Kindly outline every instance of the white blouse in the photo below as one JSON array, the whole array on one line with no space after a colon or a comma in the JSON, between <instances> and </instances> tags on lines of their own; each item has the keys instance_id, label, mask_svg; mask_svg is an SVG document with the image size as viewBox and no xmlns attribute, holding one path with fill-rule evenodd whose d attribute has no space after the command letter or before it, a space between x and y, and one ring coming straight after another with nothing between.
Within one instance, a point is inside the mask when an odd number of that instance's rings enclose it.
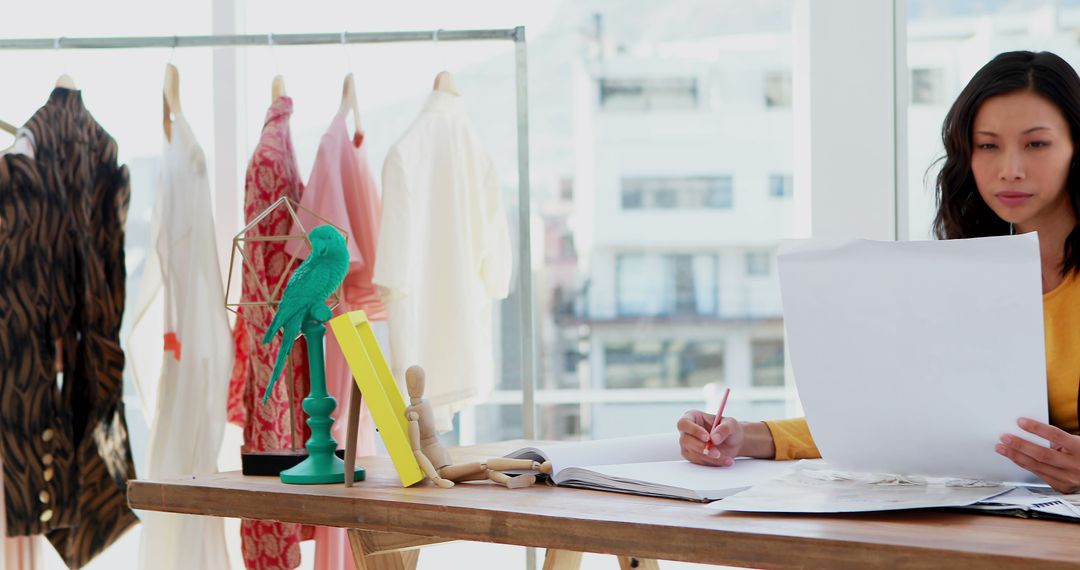
<instances>
[{"instance_id":1,"label":"white blouse","mask_svg":"<svg viewBox=\"0 0 1080 570\"><path fill-rule=\"evenodd\" d=\"M226 419L226 394L233 362L233 343L224 304L223 283L220 274L205 157L184 117L174 118L171 140L166 139L152 223L152 240L136 306L135 319L127 340L131 368L151 427L146 477L157 479L215 472ZM139 514L143 522L140 567L162 569L229 568L221 518L147 512ZM153 361L160 363L160 375Z\"/></svg>"},{"instance_id":2,"label":"white blouse","mask_svg":"<svg viewBox=\"0 0 1080 570\"><path fill-rule=\"evenodd\" d=\"M418 118L388 153L383 169L383 204L374 278L387 309L391 338L393 374L400 382L406 368L417 363L426 369L426 396L436 408L438 429L448 431L452 412L472 399L489 394L494 385L494 355L492 323L493 300L507 297L512 267L511 243L497 175L492 161L468 120L460 96L434 90Z\"/></svg>"}]
</instances>

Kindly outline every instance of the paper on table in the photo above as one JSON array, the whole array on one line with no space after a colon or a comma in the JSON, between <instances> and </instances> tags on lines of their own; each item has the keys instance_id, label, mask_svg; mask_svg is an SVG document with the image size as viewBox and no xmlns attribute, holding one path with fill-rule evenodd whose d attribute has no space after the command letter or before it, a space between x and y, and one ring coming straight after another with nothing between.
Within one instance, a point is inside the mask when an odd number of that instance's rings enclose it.
<instances>
[{"instance_id":1,"label":"paper on table","mask_svg":"<svg viewBox=\"0 0 1080 570\"><path fill-rule=\"evenodd\" d=\"M728 511L798 513L828 513L857 512L967 506L1008 491L1013 487L938 478L916 480L893 475L845 474L832 470L821 464L801 462L794 470L710 505L711 509Z\"/></svg>"},{"instance_id":2,"label":"paper on table","mask_svg":"<svg viewBox=\"0 0 1080 570\"><path fill-rule=\"evenodd\" d=\"M784 318L793 373L816 445L831 465L851 471L911 473L1003 481L1030 481L1033 476L993 451L1000 435L1008 431L1044 445L1046 443L1020 431L1015 422L1020 415L1047 422L1045 354L1043 337L1041 277L1037 235L1028 235L924 242L823 241L785 242L778 257Z\"/></svg>"},{"instance_id":3,"label":"paper on table","mask_svg":"<svg viewBox=\"0 0 1080 570\"><path fill-rule=\"evenodd\" d=\"M569 467L560 471L556 478L557 483L572 486L582 482L592 489L604 487L614 490L626 490L644 494L650 493L665 496L677 496L704 501L721 499L787 472L792 468L792 462L738 458L730 468L697 465L684 460L590 466L586 468Z\"/></svg>"},{"instance_id":4,"label":"paper on table","mask_svg":"<svg viewBox=\"0 0 1080 570\"><path fill-rule=\"evenodd\" d=\"M978 510L995 511L1017 511L1032 512L1051 515L1064 518L1080 520L1080 510L1061 495L1046 495L1033 492L1021 486L1006 493L987 499L967 508Z\"/></svg>"}]
</instances>

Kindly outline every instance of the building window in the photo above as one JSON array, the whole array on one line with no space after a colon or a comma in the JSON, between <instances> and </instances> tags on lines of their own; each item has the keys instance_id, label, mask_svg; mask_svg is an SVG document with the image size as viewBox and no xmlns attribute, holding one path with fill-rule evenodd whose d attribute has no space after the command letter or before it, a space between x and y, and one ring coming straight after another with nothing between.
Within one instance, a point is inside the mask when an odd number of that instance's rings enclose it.
<instances>
[{"instance_id":1,"label":"building window","mask_svg":"<svg viewBox=\"0 0 1080 570\"><path fill-rule=\"evenodd\" d=\"M719 307L718 274L718 260L715 254L619 254L616 259L616 310L619 317L636 317L651 316L656 317L716 315Z\"/></svg>"},{"instance_id":2,"label":"building window","mask_svg":"<svg viewBox=\"0 0 1080 570\"><path fill-rule=\"evenodd\" d=\"M706 197L704 207L729 209L733 207L733 181L731 176L719 176L706 179L707 186Z\"/></svg>"},{"instance_id":3,"label":"building window","mask_svg":"<svg viewBox=\"0 0 1080 570\"><path fill-rule=\"evenodd\" d=\"M564 201L572 201L574 194L574 179L570 177L562 177L559 184L560 190L560 199Z\"/></svg>"},{"instance_id":4,"label":"building window","mask_svg":"<svg viewBox=\"0 0 1080 570\"><path fill-rule=\"evenodd\" d=\"M659 388L676 388L699 387L711 382L724 383L724 357L723 342L718 340L690 340L668 339L667 340L614 342L606 344L604 349L605 389Z\"/></svg>"},{"instance_id":5,"label":"building window","mask_svg":"<svg viewBox=\"0 0 1080 570\"><path fill-rule=\"evenodd\" d=\"M577 370L578 363L580 359L580 354L575 351L566 351L564 354L564 367L563 369L565 373L575 373Z\"/></svg>"},{"instance_id":6,"label":"building window","mask_svg":"<svg viewBox=\"0 0 1080 570\"><path fill-rule=\"evenodd\" d=\"M570 317L575 315L575 301L573 293L568 291L562 286L556 286L552 295L552 304L556 317Z\"/></svg>"},{"instance_id":7,"label":"building window","mask_svg":"<svg viewBox=\"0 0 1080 570\"><path fill-rule=\"evenodd\" d=\"M911 100L913 104L939 104L944 102L944 70L939 68L917 68L911 70Z\"/></svg>"},{"instance_id":8,"label":"building window","mask_svg":"<svg viewBox=\"0 0 1080 570\"><path fill-rule=\"evenodd\" d=\"M622 208L628 210L641 209L644 205L644 198L645 194L643 190L635 188L631 189L624 186L622 193Z\"/></svg>"},{"instance_id":9,"label":"building window","mask_svg":"<svg viewBox=\"0 0 1080 570\"><path fill-rule=\"evenodd\" d=\"M746 267L747 275L751 277L766 277L770 275L771 269L771 253L766 251L751 251L746 253Z\"/></svg>"},{"instance_id":10,"label":"building window","mask_svg":"<svg viewBox=\"0 0 1080 570\"><path fill-rule=\"evenodd\" d=\"M667 259L673 283L674 294L672 312L679 315L696 314L698 306L693 269L693 257L689 255L671 255Z\"/></svg>"},{"instance_id":11,"label":"building window","mask_svg":"<svg viewBox=\"0 0 1080 570\"><path fill-rule=\"evenodd\" d=\"M599 83L600 106L606 110L650 111L655 110L689 110L697 108L699 101L699 91L697 78L600 78Z\"/></svg>"},{"instance_id":12,"label":"building window","mask_svg":"<svg viewBox=\"0 0 1080 570\"><path fill-rule=\"evenodd\" d=\"M765 73L764 86L764 94L765 104L767 108L790 108L792 104L792 78L790 70L774 71Z\"/></svg>"},{"instance_id":13,"label":"building window","mask_svg":"<svg viewBox=\"0 0 1080 570\"><path fill-rule=\"evenodd\" d=\"M733 207L733 177L728 175L684 177L635 177L621 179L621 201L623 210L644 209L729 209Z\"/></svg>"},{"instance_id":14,"label":"building window","mask_svg":"<svg viewBox=\"0 0 1080 570\"><path fill-rule=\"evenodd\" d=\"M653 192L652 197L653 207L659 209L673 209L679 207L679 197L676 189L670 188L658 188Z\"/></svg>"},{"instance_id":15,"label":"building window","mask_svg":"<svg viewBox=\"0 0 1080 570\"><path fill-rule=\"evenodd\" d=\"M716 341L688 341L680 354L679 379L679 385L685 387L696 387L711 383L724 383L724 355L722 342Z\"/></svg>"},{"instance_id":16,"label":"building window","mask_svg":"<svg viewBox=\"0 0 1080 570\"><path fill-rule=\"evenodd\" d=\"M770 339L766 340L753 340L751 344L752 358L752 385L756 387L775 387L784 385L784 347L782 339Z\"/></svg>"},{"instance_id":17,"label":"building window","mask_svg":"<svg viewBox=\"0 0 1080 570\"><path fill-rule=\"evenodd\" d=\"M616 257L616 308L619 316L626 317L642 316L660 313L660 307L655 296L661 285L659 261L655 256L649 256L638 254L623 254Z\"/></svg>"},{"instance_id":18,"label":"building window","mask_svg":"<svg viewBox=\"0 0 1080 570\"><path fill-rule=\"evenodd\" d=\"M769 196L779 198L790 197L792 194L793 178L789 175L784 175L774 174L769 176Z\"/></svg>"},{"instance_id":19,"label":"building window","mask_svg":"<svg viewBox=\"0 0 1080 570\"><path fill-rule=\"evenodd\" d=\"M566 233L559 239L560 255L559 260L572 260L576 259L576 250L573 233Z\"/></svg>"}]
</instances>

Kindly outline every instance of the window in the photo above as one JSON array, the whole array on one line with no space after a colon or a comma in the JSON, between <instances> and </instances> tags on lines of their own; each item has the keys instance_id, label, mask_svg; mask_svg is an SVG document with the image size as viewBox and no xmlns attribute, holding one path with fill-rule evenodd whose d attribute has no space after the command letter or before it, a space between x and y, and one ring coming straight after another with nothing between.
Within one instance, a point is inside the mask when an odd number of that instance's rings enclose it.
<instances>
[{"instance_id":1,"label":"window","mask_svg":"<svg viewBox=\"0 0 1080 570\"><path fill-rule=\"evenodd\" d=\"M708 187L704 207L729 209L733 207L733 181L731 176L720 176L708 179Z\"/></svg>"},{"instance_id":2,"label":"window","mask_svg":"<svg viewBox=\"0 0 1080 570\"><path fill-rule=\"evenodd\" d=\"M659 277L659 269L656 258L650 258L644 255L632 254L620 254L616 260L616 299L617 313L619 317L640 316L659 313L659 308L655 302L655 292L660 288Z\"/></svg>"},{"instance_id":3,"label":"window","mask_svg":"<svg viewBox=\"0 0 1080 570\"><path fill-rule=\"evenodd\" d=\"M783 341L779 339L767 339L765 340L753 340L751 344L752 360L752 385L756 387L775 387L784 385L784 348Z\"/></svg>"},{"instance_id":4,"label":"window","mask_svg":"<svg viewBox=\"0 0 1080 570\"><path fill-rule=\"evenodd\" d=\"M717 315L719 295L717 273L718 260L716 254L669 254L665 255L621 254L616 257L616 310L619 317L653 316L660 317Z\"/></svg>"},{"instance_id":5,"label":"window","mask_svg":"<svg viewBox=\"0 0 1080 570\"><path fill-rule=\"evenodd\" d=\"M607 344L604 349L606 388L613 389L641 388L646 389L699 387L711 382L724 382L724 349L722 341L710 340L672 340L622 342Z\"/></svg>"},{"instance_id":6,"label":"window","mask_svg":"<svg viewBox=\"0 0 1080 570\"><path fill-rule=\"evenodd\" d=\"M635 188L631 189L624 187L622 194L622 209L627 210L641 209L644 205L644 198L645 194L643 190Z\"/></svg>"},{"instance_id":7,"label":"window","mask_svg":"<svg viewBox=\"0 0 1080 570\"><path fill-rule=\"evenodd\" d=\"M570 177L564 177L560 179L559 190L560 199L564 201L572 201L574 196L574 179Z\"/></svg>"},{"instance_id":8,"label":"window","mask_svg":"<svg viewBox=\"0 0 1080 570\"><path fill-rule=\"evenodd\" d=\"M569 317L574 315L574 297L572 293L567 291L567 289L561 286L556 286L552 294L552 305L555 317Z\"/></svg>"},{"instance_id":9,"label":"window","mask_svg":"<svg viewBox=\"0 0 1080 570\"><path fill-rule=\"evenodd\" d=\"M695 282L693 270L693 258L689 255L671 255L667 259L674 286L673 313L678 314L695 314L697 310L697 296L695 290Z\"/></svg>"},{"instance_id":10,"label":"window","mask_svg":"<svg viewBox=\"0 0 1080 570\"><path fill-rule=\"evenodd\" d=\"M751 251L746 253L746 271L748 276L753 277L766 277L770 275L771 271L771 253L766 251Z\"/></svg>"},{"instance_id":11,"label":"window","mask_svg":"<svg viewBox=\"0 0 1080 570\"><path fill-rule=\"evenodd\" d=\"M769 178L769 196L779 198L790 197L792 193L793 180L791 175L786 175L772 174Z\"/></svg>"},{"instance_id":12,"label":"window","mask_svg":"<svg viewBox=\"0 0 1080 570\"><path fill-rule=\"evenodd\" d=\"M680 353L679 386L703 386L708 383L724 383L724 358L723 343L715 341L692 341L687 343L685 349Z\"/></svg>"},{"instance_id":13,"label":"window","mask_svg":"<svg viewBox=\"0 0 1080 570\"><path fill-rule=\"evenodd\" d=\"M773 71L765 73L764 86L764 92L765 106L768 108L790 108L792 104L792 77L790 71L785 70L783 71Z\"/></svg>"},{"instance_id":14,"label":"window","mask_svg":"<svg viewBox=\"0 0 1080 570\"><path fill-rule=\"evenodd\" d=\"M580 437L582 432L581 409L579 405L566 404L554 405L550 412L546 417L544 421L551 422L550 429L550 433L555 434L557 439L567 439Z\"/></svg>"},{"instance_id":15,"label":"window","mask_svg":"<svg viewBox=\"0 0 1080 570\"><path fill-rule=\"evenodd\" d=\"M673 209L679 206L679 197L676 189L670 188L657 188L653 194L653 206L658 209Z\"/></svg>"},{"instance_id":16,"label":"window","mask_svg":"<svg viewBox=\"0 0 1080 570\"><path fill-rule=\"evenodd\" d=\"M573 373L577 371L578 363L580 359L580 354L575 351L566 351L564 354L564 364L563 371L567 373Z\"/></svg>"},{"instance_id":17,"label":"window","mask_svg":"<svg viewBox=\"0 0 1080 570\"><path fill-rule=\"evenodd\" d=\"M911 70L911 103L916 104L939 104L944 103L945 96L944 89L944 73L942 68L917 68Z\"/></svg>"},{"instance_id":18,"label":"window","mask_svg":"<svg viewBox=\"0 0 1080 570\"><path fill-rule=\"evenodd\" d=\"M567 260L572 260L576 258L576 251L574 241L573 234L568 233L560 237L559 241L560 249L560 259Z\"/></svg>"},{"instance_id":19,"label":"window","mask_svg":"<svg viewBox=\"0 0 1080 570\"><path fill-rule=\"evenodd\" d=\"M733 207L733 178L728 175L685 177L646 177L623 178L621 184L622 209L729 209Z\"/></svg>"},{"instance_id":20,"label":"window","mask_svg":"<svg viewBox=\"0 0 1080 570\"><path fill-rule=\"evenodd\" d=\"M538 439L613 437L664 430L686 409L704 407L704 383L750 388L752 380L751 339L782 337L776 274L747 279L744 254L791 235L790 198L769 198L771 174L790 175L794 158L791 68L794 62L791 5L785 1L755 9L753 23L715 2L696 3L694 13L659 5L655 10L636 11L597 3L594 11L555 11L547 30L596 30L586 34L560 34L529 46L536 58L554 57L565 65L530 68L530 82L554 88L559 96L530 99L533 178L539 182L531 199L544 220L556 218L559 224L543 236L547 259L533 265L535 299L552 300L555 288L561 287L560 302L536 303L537 368L543 372L536 385ZM521 403L520 297L512 293L499 309L500 375L491 402L477 406L466 442L521 436L521 416L478 412ZM513 151L513 105L505 105L508 61L481 67L468 97L481 112L469 115L491 149ZM738 404L739 418L783 417L789 395L781 389L761 390ZM409 125L420 100L387 110L387 125ZM252 94L271 76L269 56L248 58L262 73L252 73ZM510 184L504 196L514 236L516 187ZM501 171L514 172L514 152L495 152ZM574 236L575 263L561 256L566 232ZM325 128L323 115L314 111L309 130L315 136ZM698 34L688 34L696 22L726 22ZM354 48L355 64L379 59L355 56L368 48ZM377 168L380 155L374 145L368 154ZM735 174L739 175L739 202L735 201Z\"/></svg>"},{"instance_id":21,"label":"window","mask_svg":"<svg viewBox=\"0 0 1080 570\"><path fill-rule=\"evenodd\" d=\"M656 111L670 110L688 110L696 108L699 102L698 82L696 78L600 78L599 83L600 106L605 110Z\"/></svg>"}]
</instances>

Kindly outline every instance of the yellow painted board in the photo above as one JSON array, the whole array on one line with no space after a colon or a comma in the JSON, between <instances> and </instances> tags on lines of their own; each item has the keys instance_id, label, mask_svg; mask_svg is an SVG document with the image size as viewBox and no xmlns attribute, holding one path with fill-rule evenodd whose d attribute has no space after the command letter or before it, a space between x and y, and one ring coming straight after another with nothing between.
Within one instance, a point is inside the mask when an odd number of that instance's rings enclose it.
<instances>
[{"instance_id":1,"label":"yellow painted board","mask_svg":"<svg viewBox=\"0 0 1080 570\"><path fill-rule=\"evenodd\" d=\"M361 311L353 311L331 319L330 324L350 368L355 382L358 386L404 486L408 487L424 479L424 475L417 462L409 441L404 400L375 337L365 313Z\"/></svg>"}]
</instances>

